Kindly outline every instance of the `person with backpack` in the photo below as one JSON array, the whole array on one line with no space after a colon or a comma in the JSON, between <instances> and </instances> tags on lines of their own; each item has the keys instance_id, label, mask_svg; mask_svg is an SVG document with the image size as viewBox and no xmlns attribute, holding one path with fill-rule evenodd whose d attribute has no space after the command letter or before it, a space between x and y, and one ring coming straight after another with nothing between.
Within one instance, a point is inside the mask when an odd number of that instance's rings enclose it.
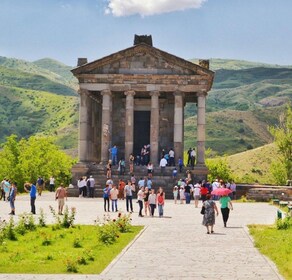
<instances>
[{"instance_id":1,"label":"person with backpack","mask_svg":"<svg viewBox=\"0 0 292 280\"><path fill-rule=\"evenodd\" d=\"M163 217L164 208L165 198L165 193L162 188L163 187L159 187L157 195L157 201L159 216L160 218Z\"/></svg>"},{"instance_id":2,"label":"person with backpack","mask_svg":"<svg viewBox=\"0 0 292 280\"><path fill-rule=\"evenodd\" d=\"M110 192L111 188L110 185L106 185L106 186L103 190L104 207L104 209L105 213L106 211L110 212L110 200L109 202L110 196ZM107 207L107 211L106 209Z\"/></svg>"}]
</instances>

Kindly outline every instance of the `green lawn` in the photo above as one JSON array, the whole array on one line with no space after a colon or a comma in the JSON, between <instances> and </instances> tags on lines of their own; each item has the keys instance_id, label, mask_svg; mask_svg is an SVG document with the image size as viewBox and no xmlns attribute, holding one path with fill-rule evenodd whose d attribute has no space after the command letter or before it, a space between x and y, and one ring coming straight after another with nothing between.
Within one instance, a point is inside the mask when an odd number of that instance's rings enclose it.
<instances>
[{"instance_id":1,"label":"green lawn","mask_svg":"<svg viewBox=\"0 0 292 280\"><path fill-rule=\"evenodd\" d=\"M259 250L263 254L270 258L277 266L281 274L287 279L292 279L292 232L292 228L285 230L279 230L274 226L254 225L249 226L250 232L254 239L255 245Z\"/></svg>"},{"instance_id":2,"label":"green lawn","mask_svg":"<svg viewBox=\"0 0 292 280\"><path fill-rule=\"evenodd\" d=\"M28 232L23 235L17 235L17 240L13 241L5 239L0 247L0 269L1 273L34 273L51 274L68 273L69 268L76 268L78 273L85 274L100 274L105 268L122 250L141 231L142 227L132 226L130 232L124 233L119 233L119 237L116 242L110 245L105 245L98 240L98 226L88 225L77 226L73 228L64 229L64 228L57 229L51 226L40 228L39 227L34 231Z\"/></svg>"}]
</instances>

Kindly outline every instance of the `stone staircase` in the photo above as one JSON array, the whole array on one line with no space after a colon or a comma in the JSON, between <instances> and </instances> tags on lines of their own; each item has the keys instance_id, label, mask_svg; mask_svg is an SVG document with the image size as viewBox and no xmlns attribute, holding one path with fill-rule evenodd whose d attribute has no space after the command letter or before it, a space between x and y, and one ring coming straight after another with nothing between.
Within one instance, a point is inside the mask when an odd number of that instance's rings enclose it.
<instances>
[{"instance_id":1,"label":"stone staircase","mask_svg":"<svg viewBox=\"0 0 292 280\"><path fill-rule=\"evenodd\" d=\"M177 174L177 178L176 180L172 178L172 172L175 167L166 167L164 177L161 173L160 167L156 166L154 169L152 180L152 187L156 190L161 186L164 190L166 194L166 199L172 199L173 197L172 193L173 187L176 183L179 178L186 178L185 171ZM101 165L92 165L88 173L83 176L88 176L92 175L95 180L95 188L94 197L102 197L102 191L105 186L106 180L107 180L106 175L106 168ZM112 179L114 184L118 185L119 179L123 179L125 181L130 180L131 176L129 173L129 169L126 168L125 175L119 175L117 168L117 166L112 166ZM147 174L147 170L146 166L134 166L134 173L136 180L136 185L140 178L144 178ZM78 197L79 193L77 186L77 180L73 181L74 188L68 188L68 196L73 196ZM136 197L136 195L133 196Z\"/></svg>"}]
</instances>

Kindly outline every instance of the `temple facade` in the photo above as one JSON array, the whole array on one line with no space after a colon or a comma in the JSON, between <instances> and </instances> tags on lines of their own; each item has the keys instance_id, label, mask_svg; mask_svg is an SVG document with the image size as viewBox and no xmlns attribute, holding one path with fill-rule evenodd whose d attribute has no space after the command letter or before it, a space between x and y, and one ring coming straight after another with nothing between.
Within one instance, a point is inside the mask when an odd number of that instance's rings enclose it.
<instances>
[{"instance_id":1,"label":"temple facade","mask_svg":"<svg viewBox=\"0 0 292 280\"><path fill-rule=\"evenodd\" d=\"M79 134L79 162L75 167L75 172L79 167L78 174L82 174L82 167L85 175L88 170L88 164L92 163L99 164L105 164L109 158L109 149L116 144L118 148L118 157L128 159L131 153L136 156L144 145L150 144L150 160L155 164L159 163L162 148L166 150L173 148L176 160L184 154L184 108L187 102L197 103L197 145L196 150L197 154L194 172L206 173L207 169L205 165L205 121L206 97L212 86L214 74L209 68L209 62L205 60L200 61L198 65L153 47L152 43L140 42L135 37L135 44L131 47L89 63L86 58L78 58L78 67L71 71L79 82L80 107Z\"/></svg>"}]
</instances>

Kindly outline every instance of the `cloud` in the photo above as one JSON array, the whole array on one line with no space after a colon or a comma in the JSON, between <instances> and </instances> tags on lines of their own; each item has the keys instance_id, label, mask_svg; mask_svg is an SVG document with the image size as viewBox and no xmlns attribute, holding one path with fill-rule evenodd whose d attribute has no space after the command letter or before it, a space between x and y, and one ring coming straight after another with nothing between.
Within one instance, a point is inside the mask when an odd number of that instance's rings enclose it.
<instances>
[{"instance_id":1,"label":"cloud","mask_svg":"<svg viewBox=\"0 0 292 280\"><path fill-rule=\"evenodd\" d=\"M105 13L107 14L111 14L118 17L139 14L142 16L148 16L152 15L184 10L194 8L200 8L203 3L208 0L108 0L108 4Z\"/></svg>"}]
</instances>

